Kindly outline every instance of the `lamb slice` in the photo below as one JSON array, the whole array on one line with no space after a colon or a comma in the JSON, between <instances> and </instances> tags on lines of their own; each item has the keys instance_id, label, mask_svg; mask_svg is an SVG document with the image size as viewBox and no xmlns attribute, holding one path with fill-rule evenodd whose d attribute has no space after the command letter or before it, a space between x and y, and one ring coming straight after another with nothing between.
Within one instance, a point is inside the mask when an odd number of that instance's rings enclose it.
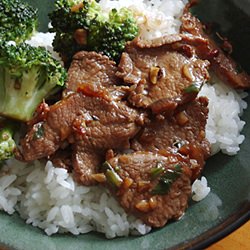
<instances>
[{"instance_id":1,"label":"lamb slice","mask_svg":"<svg viewBox=\"0 0 250 250\"><path fill-rule=\"evenodd\" d=\"M42 122L38 122L31 127L26 134L24 138L21 139L20 144L20 148L17 149L15 153L15 158L21 161L25 161L27 162L46 157L52 154L58 149L59 145L60 137L57 132L56 132L46 123Z\"/></svg>"},{"instance_id":2,"label":"lamb slice","mask_svg":"<svg viewBox=\"0 0 250 250\"><path fill-rule=\"evenodd\" d=\"M131 92L128 98L129 102L133 105L140 108L149 108L156 114L166 112L170 114L179 106L194 99L197 95L200 86L209 79L209 75L207 70L210 62L198 59L192 52L192 48L188 52L183 50L184 47L179 45L182 38L181 36L175 36L178 38L172 39L165 37L162 38L162 42L158 39L155 41L143 42L137 39L131 42L126 45L126 52L123 53L120 61L116 75L124 80L124 82L131 85ZM178 44L177 48L173 45Z\"/></svg>"},{"instance_id":3,"label":"lamb slice","mask_svg":"<svg viewBox=\"0 0 250 250\"><path fill-rule=\"evenodd\" d=\"M111 60L106 56L92 51L89 52L85 51L81 51L74 55L74 56L68 71L68 77L66 85L68 90L77 91L79 87L83 86L87 84L93 88L108 92L114 100L119 100L126 96L128 91L129 90L127 86L117 86L122 82L115 74L117 70L117 67L115 62Z\"/></svg>"},{"instance_id":4,"label":"lamb slice","mask_svg":"<svg viewBox=\"0 0 250 250\"><path fill-rule=\"evenodd\" d=\"M53 164L55 167L62 168L66 169L68 172L72 172L72 162L71 158L72 150L70 145L66 146L68 147L62 148L61 148L58 150L53 155L49 157L49 159Z\"/></svg>"},{"instance_id":5,"label":"lamb slice","mask_svg":"<svg viewBox=\"0 0 250 250\"><path fill-rule=\"evenodd\" d=\"M191 194L191 178L190 167L192 164L190 160L178 154L167 152L163 155L149 152L137 152L130 154L119 155L107 161L103 165L103 170L107 180L106 184L112 193L127 213L132 214L139 218L145 223L153 227L162 227L170 220L180 218L183 214L188 205L188 201Z\"/></svg>"},{"instance_id":6,"label":"lamb slice","mask_svg":"<svg viewBox=\"0 0 250 250\"><path fill-rule=\"evenodd\" d=\"M199 175L205 164L205 160L210 156L210 145L205 136L205 130L208 114L208 100L204 97L200 97L187 105L184 109L178 112L173 116L167 119L159 120L158 119L152 120L132 142L132 148L137 151L147 151L158 152L167 149L173 152L179 152L195 160L197 163L196 167L192 169L193 175L192 179L196 179Z\"/></svg>"},{"instance_id":7,"label":"lamb slice","mask_svg":"<svg viewBox=\"0 0 250 250\"><path fill-rule=\"evenodd\" d=\"M55 153L55 151L59 149L63 142L69 137L72 132L72 124L76 117L81 114L81 110L84 108L85 104L83 96L81 93L73 93L66 98L62 100L51 106L47 112L45 119L32 125L30 129L27 132L24 138L20 142L20 150L21 160L27 161L31 161L42 158L47 157Z\"/></svg>"},{"instance_id":8,"label":"lamb slice","mask_svg":"<svg viewBox=\"0 0 250 250\"><path fill-rule=\"evenodd\" d=\"M107 125L110 122L115 121L116 123L112 131L118 135L120 130L121 134L127 129L138 130L138 126L134 122L136 118L140 119L139 114L133 109L128 107L125 102L117 102L100 97L87 96L81 93L72 93L57 103L51 106L46 115L46 119L31 126L24 138L21 141L20 155L23 161L30 161L50 156L57 150L67 141L70 143L74 143L74 139L72 142L72 136L73 132L82 129L82 125L76 122L83 116L89 126L98 124L99 119ZM105 141L106 139L102 131L96 136ZM93 133L98 133L98 127L93 128ZM119 128L119 121L121 126L125 128ZM124 135L120 135L120 139ZM106 130L109 130L108 125ZM126 137L126 132L123 137Z\"/></svg>"},{"instance_id":9,"label":"lamb slice","mask_svg":"<svg viewBox=\"0 0 250 250\"><path fill-rule=\"evenodd\" d=\"M122 150L130 147L129 140L134 137L140 128L137 124L137 120L140 117L137 111L127 106L125 102L109 102L106 100L99 98L89 98L85 105L85 111L83 115L75 120L74 125L75 137L73 147L73 152L72 159L76 180L84 185L92 185L97 183L93 177L97 173L100 166L104 159L107 150L112 149Z\"/></svg>"},{"instance_id":10,"label":"lamb slice","mask_svg":"<svg viewBox=\"0 0 250 250\"><path fill-rule=\"evenodd\" d=\"M231 57L229 53L224 53L224 51L217 45L215 41L208 36L204 31L204 25L195 17L190 13L189 8L190 10L190 5L187 5L181 19L182 23L181 32L185 34L190 34L194 36L198 36L207 40L209 43L201 43L196 46L196 52L200 58L205 60L209 60L211 64L211 68L214 72L220 79L234 88L239 88L241 89L250 88L250 77L243 69L239 70L239 66ZM185 38L189 39L188 37Z\"/></svg>"}]
</instances>

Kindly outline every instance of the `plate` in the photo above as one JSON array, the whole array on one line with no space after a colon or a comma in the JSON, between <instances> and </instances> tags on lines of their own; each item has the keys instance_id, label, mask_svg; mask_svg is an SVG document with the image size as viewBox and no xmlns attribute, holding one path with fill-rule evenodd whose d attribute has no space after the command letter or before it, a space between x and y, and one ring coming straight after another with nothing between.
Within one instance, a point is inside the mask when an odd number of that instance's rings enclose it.
<instances>
[{"instance_id":1,"label":"plate","mask_svg":"<svg viewBox=\"0 0 250 250\"><path fill-rule=\"evenodd\" d=\"M246 137L237 156L227 156L219 154L208 160L203 174L207 177L211 192L205 199L197 203L191 202L189 207L185 214L180 220L171 223L161 229L154 230L146 236L135 237L119 238L108 240L101 234L95 233L90 233L85 235L75 236L67 234L61 235L56 235L49 237L41 230L28 225L15 214L10 216L0 211L0 240L1 244L9 249L28 250L26 249L39 250L53 250L57 249L64 250L83 249L87 250L92 249L112 250L139 249L200 249L204 248L225 236L240 226L250 218L250 168L249 164L250 160L250 125L246 124L243 132ZM227 1L203 0L199 8L195 8L194 12L207 22L216 20L217 28L222 32L229 35L230 39L233 40L235 51L234 55L248 71L250 68L248 65L250 53L248 53L250 44L247 42L250 35L250 25L245 25L246 22L250 23L250 1L246 0L239 1L235 0ZM29 0L30 3L39 8L40 30L46 30L48 21L47 14L53 5L53 1L49 0ZM243 114L243 120L250 122L250 108ZM250 105L250 98L245 99ZM207 4L209 4L211 8L207 8Z\"/></svg>"}]
</instances>

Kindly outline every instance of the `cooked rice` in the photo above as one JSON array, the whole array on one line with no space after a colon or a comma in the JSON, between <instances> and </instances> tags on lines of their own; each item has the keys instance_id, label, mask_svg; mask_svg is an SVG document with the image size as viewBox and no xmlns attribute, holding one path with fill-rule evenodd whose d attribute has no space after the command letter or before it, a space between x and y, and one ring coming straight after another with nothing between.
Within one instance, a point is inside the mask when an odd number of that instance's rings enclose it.
<instances>
[{"instance_id":1,"label":"cooked rice","mask_svg":"<svg viewBox=\"0 0 250 250\"><path fill-rule=\"evenodd\" d=\"M55 168L50 161L47 162L45 168L43 163L37 161L31 164L22 163L15 160L10 160L1 172L9 173L0 177L0 208L12 215L15 209L27 223L45 230L46 234L50 235L56 233L60 233L69 232L75 235L96 231L104 233L107 238L113 238L117 236L126 236L130 234L145 234L149 232L151 228L132 216L126 214L109 192L101 187L96 186L92 187L87 187L80 185L73 181L72 175L68 173L65 169Z\"/></svg>"},{"instance_id":2,"label":"cooked rice","mask_svg":"<svg viewBox=\"0 0 250 250\"><path fill-rule=\"evenodd\" d=\"M55 34L56 33L51 33L47 32L47 33L40 32L36 32L31 38L31 39L25 42L31 45L31 46L38 47L45 47L50 53L51 51L52 56L59 61L61 61L62 62L60 57L58 53L53 50L53 48L52 44Z\"/></svg>"},{"instance_id":3,"label":"cooked rice","mask_svg":"<svg viewBox=\"0 0 250 250\"><path fill-rule=\"evenodd\" d=\"M145 0L147 1L139 0L122 0L118 1L106 0L101 0L100 3L104 11L109 11L113 8L119 9L123 7L127 7L133 10L138 24L140 29L140 36L145 39L151 39L160 37L164 35L177 33L181 24L179 18L185 5L189 1L185 0L167 0L163 1L157 0Z\"/></svg>"},{"instance_id":4,"label":"cooked rice","mask_svg":"<svg viewBox=\"0 0 250 250\"><path fill-rule=\"evenodd\" d=\"M245 137L244 135L240 134L245 124L246 123L239 118L243 114L243 110L247 108L247 103L243 100L247 96L247 92L241 91L237 91L233 89L221 82L217 79L212 79L211 84L204 85L199 94L201 96L207 96L209 100L209 114L206 127L206 136L212 146L212 154L218 153L220 150L224 153L229 155L233 155L237 153L240 149L240 144L244 141Z\"/></svg>"},{"instance_id":5,"label":"cooked rice","mask_svg":"<svg viewBox=\"0 0 250 250\"><path fill-rule=\"evenodd\" d=\"M210 187L207 186L207 179L203 176L202 176L200 181L199 179L195 180L192 186L192 194L193 192L192 199L195 201L199 201L203 199L208 195L210 191Z\"/></svg>"},{"instance_id":6,"label":"cooked rice","mask_svg":"<svg viewBox=\"0 0 250 250\"><path fill-rule=\"evenodd\" d=\"M147 234L151 228L132 216L127 215L108 191L100 187L87 187L81 186L74 182L72 176L63 169L55 168L51 162L43 163L37 161L31 164L22 163L12 159L0 170L0 209L10 214L17 211L27 223L43 229L48 234L69 232L75 235L96 231L104 233L107 238L113 238L117 236L126 236L130 234ZM206 129L206 135L213 147L213 154L220 150L228 154L236 154L239 150L239 146L245 138L240 133L245 123L238 118L247 105L242 99L247 95L243 92L239 93L220 83L203 86L200 94L209 97L209 117ZM117 1L101 0L102 8L106 11L113 8L129 7L134 10L137 21L140 26L140 36L150 39L178 32L180 24L179 19L186 0L170 0L160 1L152 0L144 1L140 0L136 1L136 6L134 0L121 0ZM202 199L209 193L210 189L207 185L207 180L203 176L200 180L195 181L192 188L193 194L193 199L197 201ZM28 42L35 46L45 46L48 50L52 51L51 43L53 38L53 34L38 33Z\"/></svg>"}]
</instances>

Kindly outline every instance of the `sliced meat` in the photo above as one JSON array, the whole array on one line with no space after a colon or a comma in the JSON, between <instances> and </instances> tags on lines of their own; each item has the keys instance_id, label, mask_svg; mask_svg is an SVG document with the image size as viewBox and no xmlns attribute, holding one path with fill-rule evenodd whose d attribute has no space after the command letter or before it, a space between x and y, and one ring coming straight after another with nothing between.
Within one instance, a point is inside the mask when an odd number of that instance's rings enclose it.
<instances>
[{"instance_id":1,"label":"sliced meat","mask_svg":"<svg viewBox=\"0 0 250 250\"><path fill-rule=\"evenodd\" d=\"M107 56L94 52L81 51L74 55L71 65L68 71L67 88L71 90L76 91L80 84L85 83L96 85L100 85L107 88L118 83L119 79L115 75L117 70L115 62L110 60Z\"/></svg>"},{"instance_id":2,"label":"sliced meat","mask_svg":"<svg viewBox=\"0 0 250 250\"><path fill-rule=\"evenodd\" d=\"M59 147L60 145L60 137L59 133L55 131L49 126L47 122L42 121L35 124L30 128L24 138L20 140L21 148L16 152L15 156L18 160L25 161L31 161L52 155Z\"/></svg>"},{"instance_id":3,"label":"sliced meat","mask_svg":"<svg viewBox=\"0 0 250 250\"><path fill-rule=\"evenodd\" d=\"M77 92L79 87L80 89L86 85L90 86L95 91L106 91L106 94L111 96L112 99L119 100L126 96L129 89L125 86L117 86L122 82L115 74L117 70L116 63L108 58L108 57L99 53L93 52L82 51L74 55L72 62L68 71L68 77L66 85L68 90L71 90Z\"/></svg>"},{"instance_id":4,"label":"sliced meat","mask_svg":"<svg viewBox=\"0 0 250 250\"><path fill-rule=\"evenodd\" d=\"M55 167L62 168L66 169L68 172L72 172L72 161L71 157L72 151L70 146L69 146L64 149L60 149L55 152L55 154L54 154L50 157L49 158L52 162Z\"/></svg>"},{"instance_id":5,"label":"sliced meat","mask_svg":"<svg viewBox=\"0 0 250 250\"><path fill-rule=\"evenodd\" d=\"M31 126L24 138L21 141L21 145L20 152L22 156L22 160L27 161L31 161L52 155L56 150L60 148L62 142L68 138L72 132L72 124L76 117L81 114L81 111L84 107L84 100L81 93L75 93L70 95L66 98L51 106L49 110L46 115L46 119Z\"/></svg>"},{"instance_id":6,"label":"sliced meat","mask_svg":"<svg viewBox=\"0 0 250 250\"><path fill-rule=\"evenodd\" d=\"M117 199L126 212L134 215L139 218L148 225L155 227L163 227L170 219L177 219L181 217L187 207L191 192L190 168L191 164L190 160L180 155L167 152L163 155L146 152L136 152L136 153L121 155L111 159L102 166L107 179L107 184L111 192Z\"/></svg>"},{"instance_id":7,"label":"sliced meat","mask_svg":"<svg viewBox=\"0 0 250 250\"><path fill-rule=\"evenodd\" d=\"M108 101L103 98L86 96L81 93L71 93L68 97L53 105L50 108L46 115L46 120L37 123L33 125L21 141L21 147L20 152L24 161L30 161L50 156L67 140L71 143L73 130L77 129L72 126L76 123L77 117L84 117L89 124L95 124L90 120L101 119L106 119L105 122L108 123L108 119L116 119L121 121L121 126L124 126L124 131L126 128L125 123L127 122L132 128L136 127L133 120L138 113L131 108L127 107L125 103L121 102ZM101 139L106 140L102 132L98 135ZM112 112L109 114L106 112Z\"/></svg>"},{"instance_id":8,"label":"sliced meat","mask_svg":"<svg viewBox=\"0 0 250 250\"><path fill-rule=\"evenodd\" d=\"M208 80L209 76L208 71L209 62L198 59L189 51L188 56L186 52L180 50L180 45L176 50L174 47L175 42L179 42L182 36L176 36L172 39L166 37L162 38L162 43L157 39L156 41L144 42L137 39L131 42L126 45L126 52L122 54L121 60L116 75L124 80L126 83L131 84L131 92L128 99L134 106L141 108L151 108L154 113L161 113L165 111L171 114L170 111L176 109L178 105L186 103L195 98L201 85ZM192 86L196 84L197 88L192 92L186 91L188 87ZM159 110L159 102L161 103L161 107Z\"/></svg>"},{"instance_id":9,"label":"sliced meat","mask_svg":"<svg viewBox=\"0 0 250 250\"><path fill-rule=\"evenodd\" d=\"M195 55L195 51L192 47L190 51L189 51L181 49L176 45L181 45L185 47L188 45L193 46L195 46L203 44L208 42L207 39L200 37L202 36L194 35L190 36L190 34L187 34L182 33L178 34L173 34L162 36L164 37L157 38L150 40L144 40L140 38L140 37L133 40L133 44L134 43L140 48L155 48L163 46L166 46L166 48L178 51L183 53L190 58Z\"/></svg>"},{"instance_id":10,"label":"sliced meat","mask_svg":"<svg viewBox=\"0 0 250 250\"><path fill-rule=\"evenodd\" d=\"M109 102L100 98L88 98L85 102L85 110L84 115L78 117L74 123L75 137L73 148L73 163L76 179L84 185L91 185L96 183L92 176L94 174L98 172L98 168L104 160L106 151L110 149L122 150L130 147L129 140L135 136L140 127L136 124L136 120L140 117L138 112L130 108L124 102Z\"/></svg>"},{"instance_id":11,"label":"sliced meat","mask_svg":"<svg viewBox=\"0 0 250 250\"><path fill-rule=\"evenodd\" d=\"M221 80L235 88L250 88L250 76L245 72L241 70L239 72L239 65L231 58L229 54L224 53L222 49L216 44L214 40L209 37L204 31L204 27L200 21L189 12L190 5L187 5L186 9L182 17L182 21L181 32L190 34L195 36L199 36L207 40L209 42L201 44L195 47L196 52L201 59L208 60L210 61L212 69Z\"/></svg>"},{"instance_id":12,"label":"sliced meat","mask_svg":"<svg viewBox=\"0 0 250 250\"><path fill-rule=\"evenodd\" d=\"M103 151L99 152L96 152L85 147L84 140L83 142L80 138L74 145L74 150L72 156L72 162L74 170L74 179L79 183L86 186L95 185L97 184L96 179L95 181L94 175L98 172L100 165L103 161Z\"/></svg>"},{"instance_id":13,"label":"sliced meat","mask_svg":"<svg viewBox=\"0 0 250 250\"><path fill-rule=\"evenodd\" d=\"M180 152L197 161L197 167L192 169L193 173L193 179L198 177L205 164L205 160L210 156L210 145L205 136L205 129L208 113L208 101L206 97L201 97L187 105L184 109L178 112L175 115L168 119L159 120L155 119L145 127L143 131L132 141L132 148L137 151L146 151L157 152L167 149L174 152Z\"/></svg>"}]
</instances>

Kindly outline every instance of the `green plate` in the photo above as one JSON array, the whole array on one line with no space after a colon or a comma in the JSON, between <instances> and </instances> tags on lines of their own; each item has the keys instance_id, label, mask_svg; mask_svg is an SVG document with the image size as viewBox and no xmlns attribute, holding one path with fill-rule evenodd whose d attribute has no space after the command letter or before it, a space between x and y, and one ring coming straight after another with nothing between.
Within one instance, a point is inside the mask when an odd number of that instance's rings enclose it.
<instances>
[{"instance_id":1,"label":"green plate","mask_svg":"<svg viewBox=\"0 0 250 250\"><path fill-rule=\"evenodd\" d=\"M236 156L230 157L220 154L210 159L207 163L204 173L208 180L211 192L205 199L198 203L191 203L189 208L183 217L178 221L169 224L165 227L161 229L153 231L145 236L137 237L119 238L108 240L101 234L93 233L79 236L66 235L56 235L49 237L45 235L43 231L26 224L16 215L10 216L4 213L0 213L0 241L4 245L11 249L34 250L51 250L100 249L104 250L147 249L201 249L225 236L250 219L250 125L246 124L243 132L246 138L241 147L240 153ZM235 49L234 55L240 62L245 69L249 70L250 55L249 51L250 47L250 1L246 0L227 0L223 1L215 0L203 0L199 7L194 9L194 12L200 16L206 22L216 21L216 28L228 36L233 41ZM48 20L47 13L53 7L53 1L49 0L29 0L30 3L39 8L40 30L46 30ZM246 121L250 121L250 109L245 111L243 118ZM250 103L250 98L247 98L247 102Z\"/></svg>"}]
</instances>

